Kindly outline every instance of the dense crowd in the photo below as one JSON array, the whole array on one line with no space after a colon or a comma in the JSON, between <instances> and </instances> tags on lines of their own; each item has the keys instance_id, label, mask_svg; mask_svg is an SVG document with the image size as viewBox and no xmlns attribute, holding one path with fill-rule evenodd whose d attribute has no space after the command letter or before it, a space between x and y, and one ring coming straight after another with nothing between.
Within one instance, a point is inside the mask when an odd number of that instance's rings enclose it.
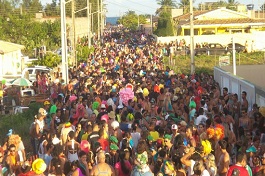
<instances>
[{"instance_id":1,"label":"dense crowd","mask_svg":"<svg viewBox=\"0 0 265 176\"><path fill-rule=\"evenodd\" d=\"M265 175L265 128L264 124L265 112L265 107L260 107L256 104L250 105L247 99L247 92L243 91L241 96L229 91L226 87L220 87L211 75L205 74L199 74L188 75L176 73L168 67L164 66L163 59L169 52L169 48L175 45L174 42L167 44L155 43L151 36L147 36L141 32L126 32L121 29L115 29L115 32L105 31L102 44L94 44L95 49L86 62L69 69L70 82L65 85L59 73L47 88L41 83L40 87L41 92L49 91L51 98L43 103L28 130L31 139L33 155L29 157L25 154L31 149L25 149L21 138L11 130L7 133L7 140L2 146L0 152L0 162L3 175L39 175L108 176L149 176L153 175L166 176L252 176Z\"/></svg>"}]
</instances>

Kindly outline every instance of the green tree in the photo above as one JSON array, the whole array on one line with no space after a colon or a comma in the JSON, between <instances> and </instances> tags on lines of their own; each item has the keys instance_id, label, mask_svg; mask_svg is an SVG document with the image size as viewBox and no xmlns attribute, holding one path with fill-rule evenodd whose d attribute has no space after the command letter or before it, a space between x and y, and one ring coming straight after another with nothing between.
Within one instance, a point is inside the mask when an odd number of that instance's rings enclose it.
<instances>
[{"instance_id":1,"label":"green tree","mask_svg":"<svg viewBox=\"0 0 265 176\"><path fill-rule=\"evenodd\" d=\"M156 14L158 14L162 11L169 11L173 8L176 8L177 7L176 2L175 0L157 0L157 4L161 6L159 7L161 8L157 9Z\"/></svg>"},{"instance_id":2,"label":"green tree","mask_svg":"<svg viewBox=\"0 0 265 176\"><path fill-rule=\"evenodd\" d=\"M237 5L240 3L235 0L228 0L227 6L225 6L229 9L233 10L237 10Z\"/></svg>"},{"instance_id":3,"label":"green tree","mask_svg":"<svg viewBox=\"0 0 265 176\"><path fill-rule=\"evenodd\" d=\"M157 29L153 32L158 36L173 36L174 34L172 19L171 14L170 12L162 11L159 15L158 24Z\"/></svg>"},{"instance_id":4,"label":"green tree","mask_svg":"<svg viewBox=\"0 0 265 176\"><path fill-rule=\"evenodd\" d=\"M59 3L58 5L56 0L52 0L52 1L51 3L47 3L45 6L44 11L46 16L60 16L60 10Z\"/></svg>"},{"instance_id":5,"label":"green tree","mask_svg":"<svg viewBox=\"0 0 265 176\"><path fill-rule=\"evenodd\" d=\"M183 10L183 12L184 14L189 12L190 10L190 0L180 0L180 2L178 4L179 8L182 8Z\"/></svg>"},{"instance_id":6,"label":"green tree","mask_svg":"<svg viewBox=\"0 0 265 176\"><path fill-rule=\"evenodd\" d=\"M58 55L53 53L48 53L43 57L45 58L41 59L40 58L37 60L32 62L32 65L41 65L46 66L52 68L58 66L61 62L61 56Z\"/></svg>"},{"instance_id":7,"label":"green tree","mask_svg":"<svg viewBox=\"0 0 265 176\"><path fill-rule=\"evenodd\" d=\"M94 52L94 48L93 47L89 48L87 47L89 46L77 45L76 48L77 56L77 60L78 62L82 62L87 61L88 58L91 53Z\"/></svg>"},{"instance_id":8,"label":"green tree","mask_svg":"<svg viewBox=\"0 0 265 176\"><path fill-rule=\"evenodd\" d=\"M125 12L127 13L121 17L118 21L118 23L123 25L125 27L131 30L136 30L138 26L138 17L139 19L139 24L146 24L146 19L144 15L139 15L139 16L133 11L127 11L129 12Z\"/></svg>"}]
</instances>

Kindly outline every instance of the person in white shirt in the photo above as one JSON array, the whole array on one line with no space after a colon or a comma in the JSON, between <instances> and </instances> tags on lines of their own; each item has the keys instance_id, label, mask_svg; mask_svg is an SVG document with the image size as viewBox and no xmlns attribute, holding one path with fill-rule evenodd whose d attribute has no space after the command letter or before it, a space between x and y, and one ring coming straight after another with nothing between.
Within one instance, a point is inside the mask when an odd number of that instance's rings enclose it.
<instances>
[{"instance_id":1,"label":"person in white shirt","mask_svg":"<svg viewBox=\"0 0 265 176\"><path fill-rule=\"evenodd\" d=\"M204 110L205 109L201 108L199 110L199 116L195 118L195 124L197 127L200 123L204 123L205 125L205 121L206 123L207 118L204 114Z\"/></svg>"}]
</instances>

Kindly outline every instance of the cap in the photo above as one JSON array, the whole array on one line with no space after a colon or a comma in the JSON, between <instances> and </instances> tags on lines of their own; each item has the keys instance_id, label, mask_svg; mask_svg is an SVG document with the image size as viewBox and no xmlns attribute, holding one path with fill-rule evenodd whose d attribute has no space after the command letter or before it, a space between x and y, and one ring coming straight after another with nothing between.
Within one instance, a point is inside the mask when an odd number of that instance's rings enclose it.
<instances>
[{"instance_id":1,"label":"cap","mask_svg":"<svg viewBox=\"0 0 265 176\"><path fill-rule=\"evenodd\" d=\"M106 108L105 104L101 104L101 109L106 109Z\"/></svg>"},{"instance_id":2,"label":"cap","mask_svg":"<svg viewBox=\"0 0 265 176\"><path fill-rule=\"evenodd\" d=\"M254 153L257 152L256 148L253 146L249 147L246 151L247 153L252 152Z\"/></svg>"},{"instance_id":3,"label":"cap","mask_svg":"<svg viewBox=\"0 0 265 176\"><path fill-rule=\"evenodd\" d=\"M47 114L46 110L42 108L40 108L38 112L39 115L46 116Z\"/></svg>"},{"instance_id":4,"label":"cap","mask_svg":"<svg viewBox=\"0 0 265 176\"><path fill-rule=\"evenodd\" d=\"M109 141L116 144L118 143L118 139L114 136L110 136Z\"/></svg>"},{"instance_id":5,"label":"cap","mask_svg":"<svg viewBox=\"0 0 265 176\"><path fill-rule=\"evenodd\" d=\"M167 134L165 134L164 139L168 139L171 140L171 135Z\"/></svg>"},{"instance_id":6,"label":"cap","mask_svg":"<svg viewBox=\"0 0 265 176\"><path fill-rule=\"evenodd\" d=\"M175 124L174 123L171 127L172 130L178 130L178 126Z\"/></svg>"},{"instance_id":7,"label":"cap","mask_svg":"<svg viewBox=\"0 0 265 176\"><path fill-rule=\"evenodd\" d=\"M114 121L111 123L111 127L114 129L118 128L119 126L119 122L118 121Z\"/></svg>"},{"instance_id":8,"label":"cap","mask_svg":"<svg viewBox=\"0 0 265 176\"><path fill-rule=\"evenodd\" d=\"M115 144L111 144L110 146L110 150L118 150L119 149L117 145Z\"/></svg>"},{"instance_id":9,"label":"cap","mask_svg":"<svg viewBox=\"0 0 265 176\"><path fill-rule=\"evenodd\" d=\"M150 135L147 137L148 141L154 141L154 138Z\"/></svg>"},{"instance_id":10,"label":"cap","mask_svg":"<svg viewBox=\"0 0 265 176\"><path fill-rule=\"evenodd\" d=\"M123 109L124 106L121 104L118 106L118 109Z\"/></svg>"},{"instance_id":11,"label":"cap","mask_svg":"<svg viewBox=\"0 0 265 176\"><path fill-rule=\"evenodd\" d=\"M45 102L44 100L44 105L50 105L51 104L47 99Z\"/></svg>"}]
</instances>

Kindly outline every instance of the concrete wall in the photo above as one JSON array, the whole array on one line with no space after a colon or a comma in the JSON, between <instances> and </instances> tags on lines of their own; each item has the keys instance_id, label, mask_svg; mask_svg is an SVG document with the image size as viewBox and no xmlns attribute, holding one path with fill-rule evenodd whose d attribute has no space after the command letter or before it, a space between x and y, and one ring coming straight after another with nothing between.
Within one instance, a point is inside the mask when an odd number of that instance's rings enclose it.
<instances>
[{"instance_id":1,"label":"concrete wall","mask_svg":"<svg viewBox=\"0 0 265 176\"><path fill-rule=\"evenodd\" d=\"M265 49L265 41L263 40L265 37L265 31L260 32L256 31L258 32L248 33L240 34L242 33L236 34L229 34L209 35L198 35L194 36L194 43L205 43L203 42L212 43L219 43L223 45L227 45L227 44L231 43L231 38L234 37L235 43L239 43L243 45L245 45L245 43L247 40L249 44L251 44L253 39L255 45L255 49L259 50L264 49ZM177 36L161 37L157 37L156 35L156 41L159 42L165 43L174 42L177 40L179 41L183 38L188 46L190 43L190 36Z\"/></svg>"}]
</instances>

